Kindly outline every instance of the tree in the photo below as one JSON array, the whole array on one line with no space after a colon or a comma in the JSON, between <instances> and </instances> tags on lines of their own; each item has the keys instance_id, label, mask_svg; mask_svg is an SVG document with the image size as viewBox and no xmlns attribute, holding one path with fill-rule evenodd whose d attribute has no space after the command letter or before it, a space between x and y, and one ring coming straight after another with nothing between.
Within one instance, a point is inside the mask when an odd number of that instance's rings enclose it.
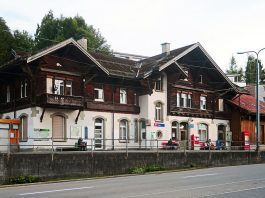
<instances>
[{"instance_id":1,"label":"tree","mask_svg":"<svg viewBox=\"0 0 265 198\"><path fill-rule=\"evenodd\" d=\"M5 20L1 17L0 18L0 65L4 64L6 62L12 58L12 52L11 54L12 46L12 36L11 32L9 28L6 24Z\"/></svg>"},{"instance_id":2,"label":"tree","mask_svg":"<svg viewBox=\"0 0 265 198\"><path fill-rule=\"evenodd\" d=\"M252 56L248 56L248 59L245 72L246 83L248 84L252 83L256 83L256 60L257 60L256 58ZM265 81L265 72L263 68L263 66L260 60L258 60L259 64L260 76L260 83L264 83Z\"/></svg>"},{"instance_id":3,"label":"tree","mask_svg":"<svg viewBox=\"0 0 265 198\"><path fill-rule=\"evenodd\" d=\"M83 37L87 38L88 42L88 51L98 51L106 53L110 53L110 46L106 44L106 41L99 31L93 28L95 27L86 24L85 20L80 16L75 16L74 18L61 16L60 18L55 18L52 11L49 11L43 18L41 23L37 28L35 35L35 49L38 50L52 45L56 43L56 42L60 42L69 38L72 37L77 40Z\"/></svg>"},{"instance_id":4,"label":"tree","mask_svg":"<svg viewBox=\"0 0 265 198\"><path fill-rule=\"evenodd\" d=\"M20 32L19 30L15 30L13 33L13 48L15 51L32 52L34 45L34 41L32 37L28 32L24 30Z\"/></svg>"},{"instance_id":5,"label":"tree","mask_svg":"<svg viewBox=\"0 0 265 198\"><path fill-rule=\"evenodd\" d=\"M243 69L240 67L239 69L238 67L235 59L234 56L232 56L230 62L229 69L227 70L226 71L227 74L239 74L239 79L238 79L239 81L243 80L244 75L243 73Z\"/></svg>"}]
</instances>

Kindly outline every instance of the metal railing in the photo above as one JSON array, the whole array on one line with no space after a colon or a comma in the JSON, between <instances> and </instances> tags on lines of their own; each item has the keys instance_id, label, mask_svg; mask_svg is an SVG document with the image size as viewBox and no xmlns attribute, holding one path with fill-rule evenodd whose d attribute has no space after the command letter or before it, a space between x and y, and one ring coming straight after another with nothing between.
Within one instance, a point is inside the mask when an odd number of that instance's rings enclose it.
<instances>
[{"instance_id":1,"label":"metal railing","mask_svg":"<svg viewBox=\"0 0 265 198\"><path fill-rule=\"evenodd\" d=\"M101 139L89 138L82 141L86 142L84 151L89 152L93 155L93 152L105 151L126 152L127 154L131 151L138 152L166 152L188 152L192 151L197 152L214 152L212 151L221 152L227 152L233 150L246 150L251 151L256 149L255 144L247 146L243 145L243 142L239 141L211 141L211 143L207 142L194 142L189 140L179 141L174 141L170 143L168 140L156 139L144 139L139 141L135 141L135 139L129 139L125 140L117 139ZM10 144L9 138L0 138L0 152L8 153L11 152L51 152L74 151L81 151L80 147L78 144L78 138L65 138L61 139L51 138L27 138L27 141L21 141L13 138L13 142L20 142L17 144Z\"/></svg>"}]
</instances>

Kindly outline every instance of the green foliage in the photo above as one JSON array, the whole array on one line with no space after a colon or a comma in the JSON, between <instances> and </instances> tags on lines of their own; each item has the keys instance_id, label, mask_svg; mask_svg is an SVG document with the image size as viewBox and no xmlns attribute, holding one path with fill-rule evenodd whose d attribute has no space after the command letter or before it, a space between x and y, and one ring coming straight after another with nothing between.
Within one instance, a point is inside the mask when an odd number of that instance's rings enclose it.
<instances>
[{"instance_id":1,"label":"green foliage","mask_svg":"<svg viewBox=\"0 0 265 198\"><path fill-rule=\"evenodd\" d=\"M32 37L28 32L24 30L20 32L19 30L15 30L13 33L13 49L17 51L19 51L32 52L34 45L34 41Z\"/></svg>"},{"instance_id":2,"label":"green foliage","mask_svg":"<svg viewBox=\"0 0 265 198\"><path fill-rule=\"evenodd\" d=\"M234 57L235 56L232 56L230 62L229 69L227 70L226 71L227 74L239 74L239 81L243 80L244 74L243 75L243 70L242 68L238 68L236 61Z\"/></svg>"},{"instance_id":3,"label":"green foliage","mask_svg":"<svg viewBox=\"0 0 265 198\"><path fill-rule=\"evenodd\" d=\"M40 25L38 25L35 35L35 42L36 44L35 49L38 50L49 46L55 44L55 41L60 42L67 39L72 37L77 40L83 37L87 38L88 42L88 51L99 51L105 53L110 53L110 46L106 44L106 40L104 38L100 33L99 30L94 29L94 27L86 24L85 20L80 16L70 17L66 17L62 16L62 14L60 18L55 18L52 11L49 11L47 15L44 16Z\"/></svg>"},{"instance_id":4,"label":"green foliage","mask_svg":"<svg viewBox=\"0 0 265 198\"><path fill-rule=\"evenodd\" d=\"M129 173L134 174L143 174L147 172L152 172L165 170L164 168L158 165L147 165L145 166L135 167L129 170Z\"/></svg>"},{"instance_id":5,"label":"green foliage","mask_svg":"<svg viewBox=\"0 0 265 198\"><path fill-rule=\"evenodd\" d=\"M11 177L7 183L8 184L16 184L31 183L38 182L41 180L37 177L31 176L26 176L20 175L22 176L12 178Z\"/></svg>"},{"instance_id":6,"label":"green foliage","mask_svg":"<svg viewBox=\"0 0 265 198\"><path fill-rule=\"evenodd\" d=\"M1 17L0 18L0 65L1 65L6 62L12 58L12 54L11 52L13 41L12 39L12 35L9 28L6 24L5 20Z\"/></svg>"},{"instance_id":7,"label":"green foliage","mask_svg":"<svg viewBox=\"0 0 265 198\"><path fill-rule=\"evenodd\" d=\"M257 59L256 58L252 56L248 56L248 59L246 67L245 74L246 83L248 84L252 83L252 84L256 82L256 63ZM260 76L260 82L263 83L264 83L265 79L265 72L263 68L263 66L260 60L258 60L259 64Z\"/></svg>"}]
</instances>

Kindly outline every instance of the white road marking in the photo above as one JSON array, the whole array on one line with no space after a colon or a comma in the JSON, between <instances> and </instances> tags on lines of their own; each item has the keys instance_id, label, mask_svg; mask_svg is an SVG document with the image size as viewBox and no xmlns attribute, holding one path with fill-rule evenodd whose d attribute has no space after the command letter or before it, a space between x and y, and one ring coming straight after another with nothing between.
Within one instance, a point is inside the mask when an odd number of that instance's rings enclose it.
<instances>
[{"instance_id":1,"label":"white road marking","mask_svg":"<svg viewBox=\"0 0 265 198\"><path fill-rule=\"evenodd\" d=\"M210 174L206 174L198 175L194 175L182 177L183 178L191 178L200 177L209 176L218 175L218 173L212 173Z\"/></svg>"},{"instance_id":2,"label":"white road marking","mask_svg":"<svg viewBox=\"0 0 265 198\"><path fill-rule=\"evenodd\" d=\"M264 177L263 179L244 180L240 181L231 182L218 184L203 186L195 187L193 188L179 189L168 191L163 191L151 193L141 194L128 196L124 197L126 198L143 197L155 195L162 194L175 193L173 192L187 191L199 189L214 187L223 186L233 184L237 184L246 182L257 181L265 181Z\"/></svg>"},{"instance_id":3,"label":"white road marking","mask_svg":"<svg viewBox=\"0 0 265 198\"><path fill-rule=\"evenodd\" d=\"M77 190L86 189L95 188L92 186L90 187L86 187L74 188L64 189L54 190L46 191L34 192L28 193L18 194L21 196L28 195L41 194L50 193L57 192L70 191Z\"/></svg>"},{"instance_id":4,"label":"white road marking","mask_svg":"<svg viewBox=\"0 0 265 198\"><path fill-rule=\"evenodd\" d=\"M262 187L257 187L245 189L240 190L232 191L223 192L218 194L219 193L213 194L212 194L201 196L201 198L208 197L210 197L220 195L228 194L240 192L248 191L252 190L261 189L265 188L265 186L260 186Z\"/></svg>"}]
</instances>

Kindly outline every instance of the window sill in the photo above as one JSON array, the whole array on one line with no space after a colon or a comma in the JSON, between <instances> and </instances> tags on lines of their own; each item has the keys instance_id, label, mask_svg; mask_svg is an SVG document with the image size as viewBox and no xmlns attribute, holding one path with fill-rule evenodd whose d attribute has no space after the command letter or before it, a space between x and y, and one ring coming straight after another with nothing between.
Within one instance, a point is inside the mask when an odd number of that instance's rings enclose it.
<instances>
[{"instance_id":1,"label":"window sill","mask_svg":"<svg viewBox=\"0 0 265 198\"><path fill-rule=\"evenodd\" d=\"M95 102L104 102L104 100L102 99L94 99Z\"/></svg>"}]
</instances>

